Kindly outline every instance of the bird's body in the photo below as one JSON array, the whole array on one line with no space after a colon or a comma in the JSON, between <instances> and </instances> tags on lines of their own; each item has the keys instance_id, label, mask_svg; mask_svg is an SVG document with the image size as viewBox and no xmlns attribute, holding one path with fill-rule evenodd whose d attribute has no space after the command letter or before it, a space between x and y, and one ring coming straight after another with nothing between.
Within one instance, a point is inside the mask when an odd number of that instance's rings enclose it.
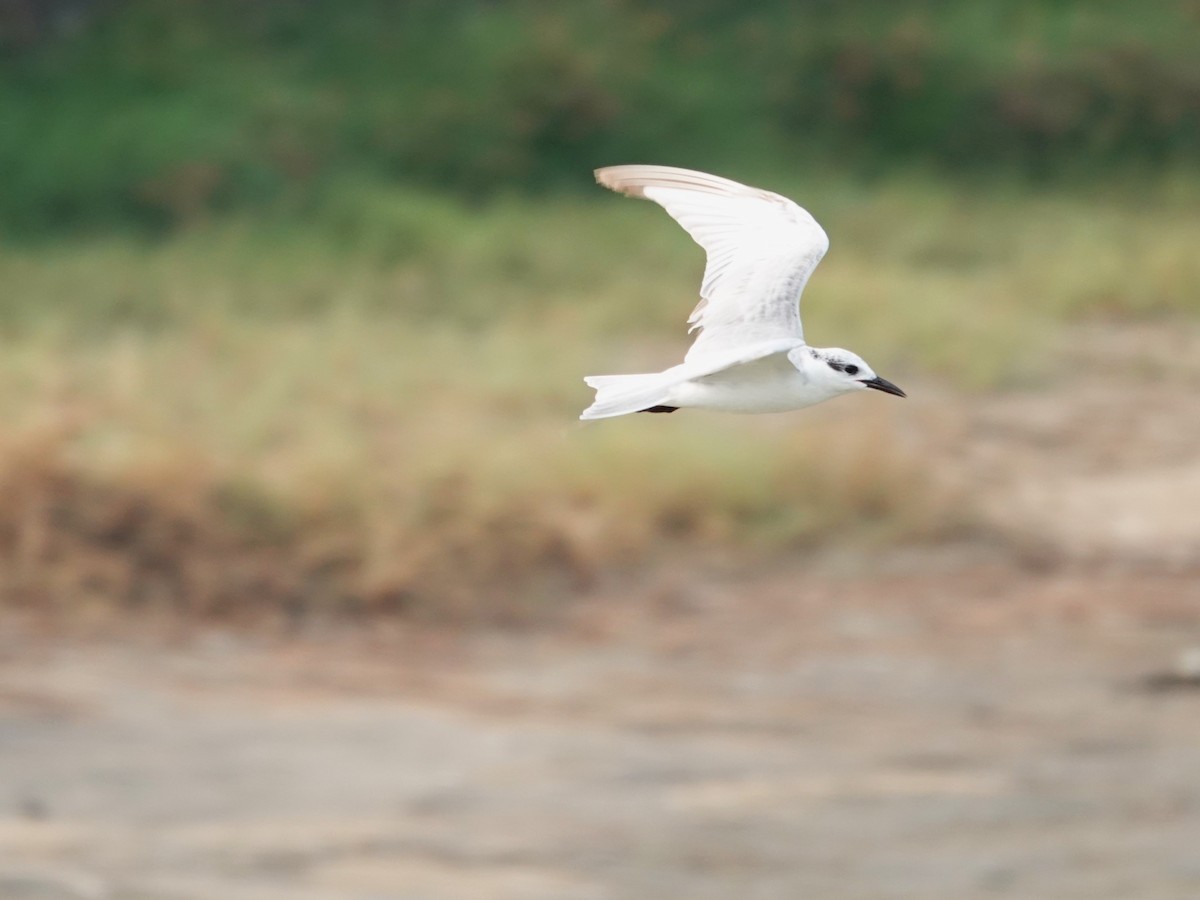
<instances>
[{"instance_id":1,"label":"bird's body","mask_svg":"<svg viewBox=\"0 0 1200 900\"><path fill-rule=\"evenodd\" d=\"M681 407L702 408L725 412L756 413L785 411L819 402L830 397L802 368L795 366L788 353L776 353L708 375L683 382L670 391L666 405Z\"/></svg>"},{"instance_id":2,"label":"bird's body","mask_svg":"<svg viewBox=\"0 0 1200 900\"><path fill-rule=\"evenodd\" d=\"M699 303L688 322L700 332L682 363L662 372L633 375L590 376L584 380L598 392L595 401L580 417L584 419L603 418L638 412L670 412L683 407L747 413L776 412L808 407L843 393L872 388L904 397L902 390L878 376L855 354L836 348L810 348L804 341L798 302L808 278L829 246L822 227L803 209L784 197L704 173L664 166L631 165L598 169L597 182L621 193L651 199L663 206L706 251L708 257Z\"/></svg>"}]
</instances>

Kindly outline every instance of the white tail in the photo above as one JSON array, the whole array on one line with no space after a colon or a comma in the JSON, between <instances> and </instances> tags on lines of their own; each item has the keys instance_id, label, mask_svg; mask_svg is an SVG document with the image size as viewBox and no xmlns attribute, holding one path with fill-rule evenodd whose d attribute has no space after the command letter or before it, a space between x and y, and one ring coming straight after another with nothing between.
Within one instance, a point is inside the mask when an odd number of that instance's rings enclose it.
<instances>
[{"instance_id":1,"label":"white tail","mask_svg":"<svg viewBox=\"0 0 1200 900\"><path fill-rule=\"evenodd\" d=\"M618 375L588 376L583 380L597 391L595 401L579 417L584 420L605 418L639 412L658 405L665 405L670 389L678 379L661 372L657 373Z\"/></svg>"}]
</instances>

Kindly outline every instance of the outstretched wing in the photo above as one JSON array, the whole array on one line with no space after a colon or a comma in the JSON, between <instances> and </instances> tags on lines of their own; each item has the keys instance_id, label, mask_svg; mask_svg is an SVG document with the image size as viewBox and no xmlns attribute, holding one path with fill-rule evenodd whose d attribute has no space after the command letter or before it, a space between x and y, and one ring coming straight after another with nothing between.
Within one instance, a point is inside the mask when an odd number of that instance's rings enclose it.
<instances>
[{"instance_id":1,"label":"outstretched wing","mask_svg":"<svg viewBox=\"0 0 1200 900\"><path fill-rule=\"evenodd\" d=\"M701 332L686 356L688 362L703 362L706 357L722 356L734 348L789 338L798 343L804 342L798 302L807 280L829 247L825 231L807 211L783 196L698 171L655 165L625 165L597 169L595 175L599 183L622 194L650 199L662 206L708 254L700 292L701 300L687 321Z\"/></svg>"}]
</instances>

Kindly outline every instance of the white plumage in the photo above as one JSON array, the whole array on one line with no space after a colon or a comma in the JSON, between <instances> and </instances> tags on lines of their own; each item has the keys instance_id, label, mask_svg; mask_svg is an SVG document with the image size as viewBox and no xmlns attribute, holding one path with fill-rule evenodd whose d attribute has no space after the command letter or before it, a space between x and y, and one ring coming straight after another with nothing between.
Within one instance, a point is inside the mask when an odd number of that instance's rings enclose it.
<instances>
[{"instance_id":1,"label":"white plumage","mask_svg":"<svg viewBox=\"0 0 1200 900\"><path fill-rule=\"evenodd\" d=\"M706 252L707 262L700 289L701 300L687 321L698 334L682 363L663 372L633 375L590 376L584 380L598 392L595 401L580 417L586 420L642 411L669 412L685 406L736 412L767 412L803 408L848 391L873 388L904 396L898 387L880 378L856 355L837 348L815 349L805 344L798 303L809 277L828 249L829 241L823 229L808 212L786 197L702 172L665 166L626 165L597 169L597 182L625 195L648 198L665 208Z\"/></svg>"}]
</instances>

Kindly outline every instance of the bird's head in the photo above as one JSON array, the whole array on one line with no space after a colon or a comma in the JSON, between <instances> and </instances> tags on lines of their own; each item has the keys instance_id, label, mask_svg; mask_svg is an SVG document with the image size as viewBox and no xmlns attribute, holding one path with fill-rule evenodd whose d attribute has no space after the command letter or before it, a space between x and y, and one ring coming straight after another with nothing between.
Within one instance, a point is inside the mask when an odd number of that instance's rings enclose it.
<instances>
[{"instance_id":1,"label":"bird's head","mask_svg":"<svg viewBox=\"0 0 1200 900\"><path fill-rule=\"evenodd\" d=\"M895 384L876 375L870 366L860 357L852 352L839 348L825 348L814 351L813 355L818 364L810 369L810 374L838 392L848 392L870 388L900 397L906 397L905 392Z\"/></svg>"}]
</instances>

